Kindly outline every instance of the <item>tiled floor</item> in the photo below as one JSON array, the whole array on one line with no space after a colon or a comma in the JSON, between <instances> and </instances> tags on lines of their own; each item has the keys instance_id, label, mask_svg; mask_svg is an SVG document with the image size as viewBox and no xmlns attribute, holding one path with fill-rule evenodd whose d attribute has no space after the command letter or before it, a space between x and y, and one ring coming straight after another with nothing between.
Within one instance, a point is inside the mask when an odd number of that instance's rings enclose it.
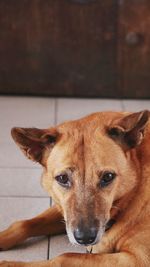
<instances>
[{"instance_id":1,"label":"tiled floor","mask_svg":"<svg viewBox=\"0 0 150 267\"><path fill-rule=\"evenodd\" d=\"M135 111L150 108L150 101L117 100L85 99L65 99L22 97L0 97L0 172L0 230L2 230L15 220L26 218L30 218L43 211L49 206L50 201L48 195L40 188L40 174L41 170L39 166L26 159L13 142L10 136L10 129L14 126L32 127L34 126L42 128L47 127L63 121L81 117L92 112L104 110L128 110ZM32 260L41 260L53 257L61 253L68 251L81 251L81 248L75 247L69 244L68 238L65 236L59 236L49 239L45 237L32 239L15 249L5 252L0 252L0 260L4 259L11 260L23 260L27 261ZM86 252L83 248L82 252Z\"/></svg>"}]
</instances>

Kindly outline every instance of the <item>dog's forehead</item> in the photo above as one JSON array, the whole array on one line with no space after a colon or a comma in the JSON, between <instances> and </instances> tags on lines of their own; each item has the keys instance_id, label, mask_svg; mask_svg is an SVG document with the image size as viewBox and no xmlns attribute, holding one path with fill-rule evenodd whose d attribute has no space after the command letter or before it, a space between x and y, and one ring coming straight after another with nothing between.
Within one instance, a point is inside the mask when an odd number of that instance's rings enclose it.
<instances>
[{"instance_id":1,"label":"dog's forehead","mask_svg":"<svg viewBox=\"0 0 150 267\"><path fill-rule=\"evenodd\" d=\"M100 113L95 113L85 117L78 120L70 121L63 123L57 126L58 132L60 132L61 136L60 141L61 145L65 144L65 146L70 143L71 145L70 149L77 148L75 147L81 148L81 145L85 145L86 147L86 143L90 148L91 143L93 146L98 141L100 141L100 136L106 136L106 127L111 124L113 120L114 120L120 116L122 116L122 113L114 112L98 112Z\"/></svg>"},{"instance_id":2,"label":"dog's forehead","mask_svg":"<svg viewBox=\"0 0 150 267\"><path fill-rule=\"evenodd\" d=\"M74 136L75 135L79 137L80 135L80 138L83 133L86 135L86 133L94 132L97 128L102 131L103 131L104 128L112 123L112 121L122 117L123 116L123 112L96 112L98 113L94 113L80 119L71 121L67 121L57 126L59 132L60 131L61 133L66 135L66 134Z\"/></svg>"},{"instance_id":3,"label":"dog's forehead","mask_svg":"<svg viewBox=\"0 0 150 267\"><path fill-rule=\"evenodd\" d=\"M113 112L99 112L101 113L96 113L79 120L66 122L58 126L58 131L60 132L61 136L57 146L56 147L55 152L59 152L63 158L63 156L67 156L78 154L88 154L88 152L93 153L98 150L98 153L102 154L107 155L114 149L115 143L108 135L106 132L106 126L110 124L111 124L112 120L119 116L120 116L121 113Z\"/></svg>"}]
</instances>

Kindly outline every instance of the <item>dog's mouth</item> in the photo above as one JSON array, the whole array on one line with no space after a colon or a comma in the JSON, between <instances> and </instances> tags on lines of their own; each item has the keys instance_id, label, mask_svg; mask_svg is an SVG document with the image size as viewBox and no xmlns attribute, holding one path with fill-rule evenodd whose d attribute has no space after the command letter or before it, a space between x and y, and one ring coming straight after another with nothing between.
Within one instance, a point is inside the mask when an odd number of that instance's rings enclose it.
<instances>
[{"instance_id":1,"label":"dog's mouth","mask_svg":"<svg viewBox=\"0 0 150 267\"><path fill-rule=\"evenodd\" d=\"M77 228L73 230L72 230L68 227L66 227L68 237L71 243L74 244L84 246L92 246L98 243L99 243L103 236L105 232L109 230L113 225L115 222L115 220L114 219L110 219L105 225L98 228L93 227L89 228L84 227L81 229Z\"/></svg>"}]
</instances>

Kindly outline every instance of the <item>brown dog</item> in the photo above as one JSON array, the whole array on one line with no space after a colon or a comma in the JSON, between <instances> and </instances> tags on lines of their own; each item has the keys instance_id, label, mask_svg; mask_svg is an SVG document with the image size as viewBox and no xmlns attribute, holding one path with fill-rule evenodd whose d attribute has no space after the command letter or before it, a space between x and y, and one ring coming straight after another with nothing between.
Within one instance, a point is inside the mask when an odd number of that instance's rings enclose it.
<instances>
[{"instance_id":1,"label":"brown dog","mask_svg":"<svg viewBox=\"0 0 150 267\"><path fill-rule=\"evenodd\" d=\"M0 266L19 267L17 266L44 267L115 267L150 267L150 124L148 111L135 113L126 113L108 112L96 113L82 119L75 121L66 122L54 128L42 130L26 128L16 128L12 129L12 135L15 141L27 157L32 160L40 163L43 167L43 186L56 202L56 205L37 217L30 220L15 223L6 230L0 233L0 248L6 250L32 236L47 235L52 235L65 232L65 226L61 219L64 218L66 223L66 230L71 243L89 246L90 251L92 247L92 254L81 254L69 253L61 255L53 260L42 262L23 263L17 262L1 262ZM106 225L114 223L106 232Z\"/></svg>"}]
</instances>

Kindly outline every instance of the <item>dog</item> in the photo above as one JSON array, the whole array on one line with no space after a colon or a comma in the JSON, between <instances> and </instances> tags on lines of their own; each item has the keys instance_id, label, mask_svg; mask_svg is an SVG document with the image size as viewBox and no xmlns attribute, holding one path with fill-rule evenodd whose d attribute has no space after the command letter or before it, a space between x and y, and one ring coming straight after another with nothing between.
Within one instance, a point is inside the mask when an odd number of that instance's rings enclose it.
<instances>
[{"instance_id":1,"label":"dog","mask_svg":"<svg viewBox=\"0 0 150 267\"><path fill-rule=\"evenodd\" d=\"M100 267L150 267L150 118L150 112L146 110L134 113L126 112L105 112L95 113L81 119L73 121L69 121L52 128L47 129L27 128L12 128L12 135L13 139L27 157L32 160L41 164L43 168L42 180L42 184L44 188L54 200L56 204L35 218L14 223L6 230L0 233L0 246L1 250L7 250L14 246L19 244L29 237L60 234L66 231L71 243L86 246L89 252L84 254L76 253L65 253L49 261L33 262L15 262L1 261L0 267Z\"/></svg>"}]
</instances>

